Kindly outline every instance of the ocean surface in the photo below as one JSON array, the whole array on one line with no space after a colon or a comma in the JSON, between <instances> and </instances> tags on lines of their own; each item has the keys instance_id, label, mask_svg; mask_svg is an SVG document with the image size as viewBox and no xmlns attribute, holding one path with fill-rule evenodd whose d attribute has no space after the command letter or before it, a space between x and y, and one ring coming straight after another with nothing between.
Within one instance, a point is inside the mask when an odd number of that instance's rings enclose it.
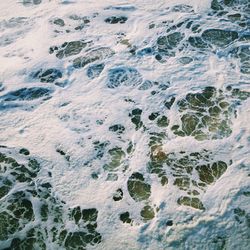
<instances>
[{"instance_id":1,"label":"ocean surface","mask_svg":"<svg viewBox=\"0 0 250 250\"><path fill-rule=\"evenodd\" d=\"M163 250L167 249L248 250L250 245L250 52L250 0L21 0L0 0L0 249L31 250L76 250L92 249L103 250Z\"/></svg>"}]
</instances>

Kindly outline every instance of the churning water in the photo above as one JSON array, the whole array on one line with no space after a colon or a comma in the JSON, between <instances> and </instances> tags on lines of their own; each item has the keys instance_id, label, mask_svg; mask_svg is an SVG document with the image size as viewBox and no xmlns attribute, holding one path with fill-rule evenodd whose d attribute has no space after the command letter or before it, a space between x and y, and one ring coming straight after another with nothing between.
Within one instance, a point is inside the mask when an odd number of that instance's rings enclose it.
<instances>
[{"instance_id":1,"label":"churning water","mask_svg":"<svg viewBox=\"0 0 250 250\"><path fill-rule=\"evenodd\" d=\"M250 4L249 0L40 0L2 0L0 4L0 228L0 249L80 249L128 250L189 249L250 249L250 184L249 180L250 118Z\"/></svg>"}]
</instances>

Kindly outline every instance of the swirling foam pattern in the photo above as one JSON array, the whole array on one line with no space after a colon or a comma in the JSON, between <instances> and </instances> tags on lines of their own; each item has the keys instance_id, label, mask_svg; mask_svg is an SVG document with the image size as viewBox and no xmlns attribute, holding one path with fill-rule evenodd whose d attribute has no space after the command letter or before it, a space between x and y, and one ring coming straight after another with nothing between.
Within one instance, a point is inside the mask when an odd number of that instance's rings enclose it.
<instances>
[{"instance_id":1,"label":"swirling foam pattern","mask_svg":"<svg viewBox=\"0 0 250 250\"><path fill-rule=\"evenodd\" d=\"M170 249L249 249L250 241L250 187L249 136L250 110L250 0L154 0L108 0L104 1L82 0L10 0L0 2L0 237L0 249L64 249L147 250Z\"/></svg>"}]
</instances>

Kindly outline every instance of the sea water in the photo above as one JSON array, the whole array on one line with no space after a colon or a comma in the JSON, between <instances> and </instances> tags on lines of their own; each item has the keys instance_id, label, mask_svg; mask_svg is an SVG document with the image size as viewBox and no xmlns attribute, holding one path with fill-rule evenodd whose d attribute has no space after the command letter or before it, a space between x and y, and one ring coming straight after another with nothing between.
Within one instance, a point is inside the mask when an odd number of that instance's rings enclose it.
<instances>
[{"instance_id":1,"label":"sea water","mask_svg":"<svg viewBox=\"0 0 250 250\"><path fill-rule=\"evenodd\" d=\"M250 0L143 0L95 0L2 0L0 4L0 233L0 249L103 249L107 250L140 249L248 249L250 242L249 132L250 114L249 104L250 64Z\"/></svg>"}]
</instances>

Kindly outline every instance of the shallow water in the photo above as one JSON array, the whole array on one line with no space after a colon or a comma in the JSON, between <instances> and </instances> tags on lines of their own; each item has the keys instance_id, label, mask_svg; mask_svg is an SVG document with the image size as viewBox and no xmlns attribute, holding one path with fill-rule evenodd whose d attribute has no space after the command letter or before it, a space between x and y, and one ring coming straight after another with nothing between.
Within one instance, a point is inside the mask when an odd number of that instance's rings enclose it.
<instances>
[{"instance_id":1,"label":"shallow water","mask_svg":"<svg viewBox=\"0 0 250 250\"><path fill-rule=\"evenodd\" d=\"M126 1L58 0L10 0L0 2L0 197L0 249L150 249L247 249L250 242L249 122L250 82L250 5L249 0L188 0L154 1L130 0Z\"/></svg>"}]
</instances>

